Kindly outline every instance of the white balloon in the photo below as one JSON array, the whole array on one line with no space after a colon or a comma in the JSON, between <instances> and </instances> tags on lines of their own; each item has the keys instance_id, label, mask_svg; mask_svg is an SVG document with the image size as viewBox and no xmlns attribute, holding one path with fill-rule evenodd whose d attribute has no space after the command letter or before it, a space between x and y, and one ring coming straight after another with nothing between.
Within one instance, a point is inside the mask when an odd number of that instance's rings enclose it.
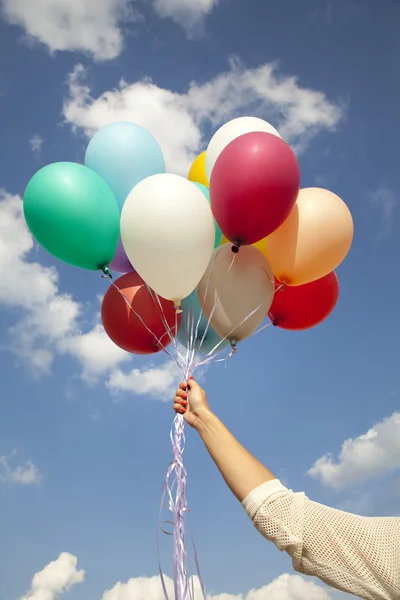
<instances>
[{"instance_id":1,"label":"white balloon","mask_svg":"<svg viewBox=\"0 0 400 600\"><path fill-rule=\"evenodd\" d=\"M141 277L159 296L172 301L178 308L181 300L189 295L196 287L208 266L213 251L215 239L215 229L213 216L208 201L200 189L194 184L181 176L163 173L148 177L135 186L126 200L121 215L121 236L124 248L131 263Z\"/></svg>"},{"instance_id":2,"label":"white balloon","mask_svg":"<svg viewBox=\"0 0 400 600\"><path fill-rule=\"evenodd\" d=\"M209 182L211 179L211 174L215 164L219 156L229 143L242 135L253 132L264 132L272 134L278 137L281 137L277 130L271 124L264 120L256 117L239 117L228 122L218 129L212 138L208 146L206 153L206 171Z\"/></svg>"},{"instance_id":3,"label":"white balloon","mask_svg":"<svg viewBox=\"0 0 400 600\"><path fill-rule=\"evenodd\" d=\"M268 262L263 253L253 246L242 246L238 254L234 255L231 250L232 244L225 244L215 250L208 268L198 286L198 293L199 301L203 311L207 318L211 318L210 324L220 337L239 342L252 334L265 318L271 306L275 290L274 278Z\"/></svg>"}]
</instances>

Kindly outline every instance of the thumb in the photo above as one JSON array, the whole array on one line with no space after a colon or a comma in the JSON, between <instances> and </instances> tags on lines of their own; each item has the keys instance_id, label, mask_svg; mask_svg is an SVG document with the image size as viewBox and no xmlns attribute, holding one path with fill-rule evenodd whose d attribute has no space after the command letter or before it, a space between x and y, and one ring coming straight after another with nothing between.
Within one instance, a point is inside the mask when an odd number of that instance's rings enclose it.
<instances>
[{"instance_id":1,"label":"thumb","mask_svg":"<svg viewBox=\"0 0 400 600\"><path fill-rule=\"evenodd\" d=\"M200 387L198 383L191 377L187 383L188 386L191 392L192 391L200 390Z\"/></svg>"}]
</instances>

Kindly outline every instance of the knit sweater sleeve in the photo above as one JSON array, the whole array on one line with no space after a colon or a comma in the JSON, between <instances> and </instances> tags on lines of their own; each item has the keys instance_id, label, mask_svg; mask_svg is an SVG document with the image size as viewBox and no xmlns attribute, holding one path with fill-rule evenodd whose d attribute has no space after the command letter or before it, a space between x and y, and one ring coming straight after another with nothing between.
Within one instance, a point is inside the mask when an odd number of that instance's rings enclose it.
<instances>
[{"instance_id":1,"label":"knit sweater sleeve","mask_svg":"<svg viewBox=\"0 0 400 600\"><path fill-rule=\"evenodd\" d=\"M243 506L259 532L282 551L286 551L292 558L293 569L303 574L315 576L330 586L368 600L400 600L400 518L394 517L371 518L358 516L328 507L309 500L303 492L295 493L284 486L276 479L262 485L251 492L243 502Z\"/></svg>"}]
</instances>

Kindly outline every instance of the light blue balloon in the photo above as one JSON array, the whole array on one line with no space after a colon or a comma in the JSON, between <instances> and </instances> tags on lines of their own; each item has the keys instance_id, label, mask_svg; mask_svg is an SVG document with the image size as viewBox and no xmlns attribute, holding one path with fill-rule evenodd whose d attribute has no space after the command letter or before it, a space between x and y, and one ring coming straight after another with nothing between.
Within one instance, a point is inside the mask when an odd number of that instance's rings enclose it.
<instances>
[{"instance_id":1,"label":"light blue balloon","mask_svg":"<svg viewBox=\"0 0 400 600\"><path fill-rule=\"evenodd\" d=\"M222 232L218 225L214 217L215 229L215 241L214 248L216 248L220 246L222 239ZM193 182L203 193L207 199L210 205L210 193L208 188L202 184L197 182Z\"/></svg>"},{"instance_id":2,"label":"light blue balloon","mask_svg":"<svg viewBox=\"0 0 400 600\"><path fill-rule=\"evenodd\" d=\"M205 331L207 326L208 321L201 309L201 306L196 289L190 296L181 301L181 306L183 311L181 323L177 336L180 343L186 347L187 341L187 327L190 332L193 322L193 335L195 334L198 321L200 315L200 320L195 345L196 350L198 350ZM222 339L210 326L207 331L206 335L201 345L200 350L201 354L209 354ZM224 340L218 347L216 353L230 346L229 340Z\"/></svg>"},{"instance_id":3,"label":"light blue balloon","mask_svg":"<svg viewBox=\"0 0 400 600\"><path fill-rule=\"evenodd\" d=\"M114 122L100 129L91 140L88 146L85 157L85 165L94 171L104 179L112 190L120 208L122 208L127 197L131 191L139 182L148 177L166 171L164 158L158 143L148 131L133 122Z\"/></svg>"}]
</instances>

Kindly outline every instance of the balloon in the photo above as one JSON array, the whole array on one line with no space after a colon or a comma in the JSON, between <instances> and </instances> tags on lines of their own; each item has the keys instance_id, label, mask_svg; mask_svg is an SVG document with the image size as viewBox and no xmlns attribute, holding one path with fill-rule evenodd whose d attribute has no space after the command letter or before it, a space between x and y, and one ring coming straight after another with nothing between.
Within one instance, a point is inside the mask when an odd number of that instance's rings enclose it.
<instances>
[{"instance_id":1,"label":"balloon","mask_svg":"<svg viewBox=\"0 0 400 600\"><path fill-rule=\"evenodd\" d=\"M130 262L151 288L162 297L173 301L178 308L181 300L189 295L194 290L204 273L212 255L215 239L214 219L209 205L204 195L196 185L181 176L170 174L159 174L148 178L137 185L128 196L121 215L121 235L124 247Z\"/></svg>"},{"instance_id":2,"label":"balloon","mask_svg":"<svg viewBox=\"0 0 400 600\"><path fill-rule=\"evenodd\" d=\"M114 122L100 129L91 140L88 146L85 157L85 165L99 174L110 186L121 210L127 197L135 185L145 178L158 173L165 173L165 162L161 149L152 135L143 128L133 122Z\"/></svg>"},{"instance_id":3,"label":"balloon","mask_svg":"<svg viewBox=\"0 0 400 600\"><path fill-rule=\"evenodd\" d=\"M209 181L206 172L206 152L204 152L198 156L193 163L190 169L188 177L190 181L202 184L207 187L209 187Z\"/></svg>"},{"instance_id":4,"label":"balloon","mask_svg":"<svg viewBox=\"0 0 400 600\"><path fill-rule=\"evenodd\" d=\"M119 223L119 212L117 203L109 186L95 173L84 166L74 163L60 162L51 164L39 170L30 180L24 194L24 215L29 228L36 240L51 254L67 263L90 270L96 270L108 265L115 253L118 241Z\"/></svg>"},{"instance_id":5,"label":"balloon","mask_svg":"<svg viewBox=\"0 0 400 600\"><path fill-rule=\"evenodd\" d=\"M269 312L270 318L274 325L286 330L303 330L311 328L319 324L328 317L335 308L339 295L339 281L334 271L319 280L307 284L294 287L285 287L275 293L274 300Z\"/></svg>"},{"instance_id":6,"label":"balloon","mask_svg":"<svg viewBox=\"0 0 400 600\"><path fill-rule=\"evenodd\" d=\"M212 211L224 235L234 244L246 245L255 243L267 236L280 226L290 214L299 192L300 180L300 171L295 155L289 146L277 136L262 131L243 135L231 142L220 155L213 171L210 190Z\"/></svg>"},{"instance_id":7,"label":"balloon","mask_svg":"<svg viewBox=\"0 0 400 600\"><path fill-rule=\"evenodd\" d=\"M214 248L218 247L221 243L222 238L222 234L221 230L218 225L214 218L215 232L215 239ZM195 185L202 191L208 202L210 205L210 196L209 189L205 186L200 183L195 182Z\"/></svg>"},{"instance_id":8,"label":"balloon","mask_svg":"<svg viewBox=\"0 0 400 600\"><path fill-rule=\"evenodd\" d=\"M180 325L180 315L176 316L176 312L172 303L160 298L161 309L156 298L151 295L145 283L137 273L127 273L115 281L115 287L111 285L104 297L101 310L101 315L104 328L107 334L114 343L125 351L137 354L152 354L160 351L163 347L167 347L171 341L162 318L163 313L170 329L174 333L176 317ZM129 301L129 307L123 296ZM117 290L121 290L122 294Z\"/></svg>"},{"instance_id":9,"label":"balloon","mask_svg":"<svg viewBox=\"0 0 400 600\"><path fill-rule=\"evenodd\" d=\"M263 238L262 240L250 245L261 251L267 259L268 260L267 242L267 238ZM227 244L225 243L230 243L228 239L224 236L222 236L221 243L220 245Z\"/></svg>"},{"instance_id":10,"label":"balloon","mask_svg":"<svg viewBox=\"0 0 400 600\"><path fill-rule=\"evenodd\" d=\"M354 228L352 217L350 211L344 202L336 195L330 191L318 188L305 188L300 191L297 201L289 217L278 230L268 237L267 242L268 252L271 266L276 277L284 284L294 286L305 284L323 277L338 267L349 252L353 240Z\"/></svg>"},{"instance_id":11,"label":"balloon","mask_svg":"<svg viewBox=\"0 0 400 600\"><path fill-rule=\"evenodd\" d=\"M129 260L126 255L121 239L119 239L117 249L113 259L109 265L110 269L115 272L121 273L125 273L134 271L134 270Z\"/></svg>"},{"instance_id":12,"label":"balloon","mask_svg":"<svg viewBox=\"0 0 400 600\"><path fill-rule=\"evenodd\" d=\"M190 349L194 346L196 351L200 350L201 354L207 354L213 350L219 343L216 353L230 346L228 340L224 340L214 331L210 324L207 330L208 320L201 310L201 306L196 289L191 295L182 301L182 308L183 312L181 324L178 332L177 337L181 344ZM190 340L190 335L196 336L194 340ZM203 341L203 336L206 331L206 334Z\"/></svg>"},{"instance_id":13,"label":"balloon","mask_svg":"<svg viewBox=\"0 0 400 600\"><path fill-rule=\"evenodd\" d=\"M205 157L206 169L206 176L210 182L213 169L218 158L224 149L234 140L244 134L255 132L264 132L272 134L280 138L278 131L270 124L262 119L255 117L240 117L232 120L223 125L213 136L208 146Z\"/></svg>"},{"instance_id":14,"label":"balloon","mask_svg":"<svg viewBox=\"0 0 400 600\"><path fill-rule=\"evenodd\" d=\"M208 268L198 286L198 296L203 308L204 315L209 318L215 306L215 310L211 319L211 325L218 335L231 341L239 342L252 334L256 328L265 318L272 303L275 287L272 273L266 259L260 251L250 246L243 247L238 254L234 255L231 250L230 246L226 244L217 248ZM254 311L253 315L248 317Z\"/></svg>"}]
</instances>

